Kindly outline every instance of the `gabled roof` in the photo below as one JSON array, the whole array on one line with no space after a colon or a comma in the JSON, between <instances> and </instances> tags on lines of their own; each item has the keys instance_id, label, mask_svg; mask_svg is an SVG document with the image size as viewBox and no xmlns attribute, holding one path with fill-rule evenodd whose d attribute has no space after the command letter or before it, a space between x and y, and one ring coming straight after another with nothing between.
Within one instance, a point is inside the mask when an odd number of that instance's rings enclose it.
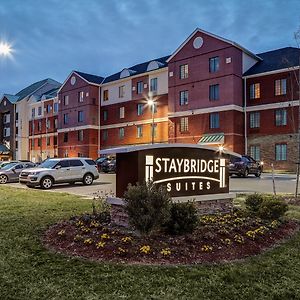
<instances>
[{"instance_id":1,"label":"gabled roof","mask_svg":"<svg viewBox=\"0 0 300 300\"><path fill-rule=\"evenodd\" d=\"M149 63L153 61L157 61L159 64L159 68L162 68L167 66L167 61L170 56L166 56L159 58L150 60L146 62L135 65L126 69L132 71L129 77L135 75L133 76L140 74L147 72L148 72L147 69ZM120 79L120 75L122 71L119 72L109 76L104 79L103 84L110 82L115 81Z\"/></svg>"},{"instance_id":2,"label":"gabled roof","mask_svg":"<svg viewBox=\"0 0 300 300\"><path fill-rule=\"evenodd\" d=\"M33 93L39 89L44 85L47 83L53 84L58 86L62 85L60 83L50 78L48 78L34 83L23 89L15 95L19 97L18 101L19 101L23 99L28 96L32 95Z\"/></svg>"},{"instance_id":3,"label":"gabled roof","mask_svg":"<svg viewBox=\"0 0 300 300\"><path fill-rule=\"evenodd\" d=\"M78 71L73 71L76 73L81 77L83 78L90 83L101 84L103 82L104 78L104 77L94 75L86 73L85 73Z\"/></svg>"},{"instance_id":4,"label":"gabled roof","mask_svg":"<svg viewBox=\"0 0 300 300\"><path fill-rule=\"evenodd\" d=\"M259 57L250 51L235 42L224 38L201 29L200 28L196 28L190 36L180 45L172 55L168 58L167 62L168 62L185 46L197 32L201 32L201 33L205 34L214 38L230 44L238 48L255 59L260 60L260 57Z\"/></svg>"},{"instance_id":5,"label":"gabled roof","mask_svg":"<svg viewBox=\"0 0 300 300\"><path fill-rule=\"evenodd\" d=\"M17 102L19 98L19 96L17 96L9 94L4 94L1 99L2 101L4 97L13 104Z\"/></svg>"},{"instance_id":6,"label":"gabled roof","mask_svg":"<svg viewBox=\"0 0 300 300\"><path fill-rule=\"evenodd\" d=\"M262 60L258 62L253 66L249 70L242 75L247 76L267 72L299 66L300 49L292 47L287 47L257 54Z\"/></svg>"}]
</instances>

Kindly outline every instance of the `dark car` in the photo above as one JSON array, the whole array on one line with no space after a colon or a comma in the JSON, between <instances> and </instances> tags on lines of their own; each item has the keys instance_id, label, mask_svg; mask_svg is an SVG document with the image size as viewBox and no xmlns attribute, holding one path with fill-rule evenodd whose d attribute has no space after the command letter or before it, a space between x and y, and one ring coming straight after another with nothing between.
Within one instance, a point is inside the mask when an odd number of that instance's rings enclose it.
<instances>
[{"instance_id":1,"label":"dark car","mask_svg":"<svg viewBox=\"0 0 300 300\"><path fill-rule=\"evenodd\" d=\"M105 173L114 172L115 174L116 170L116 160L114 159L112 160L106 160L101 166L101 170Z\"/></svg>"},{"instance_id":2,"label":"dark car","mask_svg":"<svg viewBox=\"0 0 300 300\"><path fill-rule=\"evenodd\" d=\"M96 159L96 162L95 160L98 170L99 173L102 169L102 166L105 162L110 161L112 160L107 157L100 157Z\"/></svg>"},{"instance_id":3,"label":"dark car","mask_svg":"<svg viewBox=\"0 0 300 300\"><path fill-rule=\"evenodd\" d=\"M229 169L229 173L230 175L234 174L240 177L246 177L250 174L252 174L256 176L256 177L260 177L262 172L262 164L251 157L246 155L242 155L241 157L236 157L232 156L230 159Z\"/></svg>"}]
</instances>

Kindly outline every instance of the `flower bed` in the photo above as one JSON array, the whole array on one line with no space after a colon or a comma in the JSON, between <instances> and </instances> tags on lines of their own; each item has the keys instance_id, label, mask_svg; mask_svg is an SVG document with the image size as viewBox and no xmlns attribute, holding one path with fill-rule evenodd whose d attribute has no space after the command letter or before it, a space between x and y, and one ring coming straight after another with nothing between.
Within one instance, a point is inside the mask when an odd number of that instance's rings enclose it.
<instances>
[{"instance_id":1,"label":"flower bed","mask_svg":"<svg viewBox=\"0 0 300 300\"><path fill-rule=\"evenodd\" d=\"M210 215L200 217L199 224L193 233L179 236L166 234L162 232L149 236L139 236L135 232L120 228L114 227L109 224L102 224L90 216L75 217L70 220L52 226L45 234L44 241L47 247L53 250L71 255L79 256L96 260L126 263L159 264L194 264L198 263L227 261L239 259L258 254L274 245L289 236L297 230L298 226L296 222L265 221L254 217L244 216L241 212L223 215Z\"/></svg>"}]
</instances>

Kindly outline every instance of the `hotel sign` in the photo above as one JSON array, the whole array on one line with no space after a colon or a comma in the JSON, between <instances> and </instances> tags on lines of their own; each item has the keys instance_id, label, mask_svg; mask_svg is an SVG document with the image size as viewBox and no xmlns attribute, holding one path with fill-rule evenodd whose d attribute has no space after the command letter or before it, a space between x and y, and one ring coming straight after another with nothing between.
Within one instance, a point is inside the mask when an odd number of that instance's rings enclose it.
<instances>
[{"instance_id":1,"label":"hotel sign","mask_svg":"<svg viewBox=\"0 0 300 300\"><path fill-rule=\"evenodd\" d=\"M129 183L133 183L152 180L155 184L164 185L172 197L191 196L226 193L229 193L229 177L226 159L228 155L222 154L212 149L202 148L198 146L192 147L188 147L180 146L172 147L168 146L155 148L151 147L125 153L117 153L117 196L121 198Z\"/></svg>"}]
</instances>

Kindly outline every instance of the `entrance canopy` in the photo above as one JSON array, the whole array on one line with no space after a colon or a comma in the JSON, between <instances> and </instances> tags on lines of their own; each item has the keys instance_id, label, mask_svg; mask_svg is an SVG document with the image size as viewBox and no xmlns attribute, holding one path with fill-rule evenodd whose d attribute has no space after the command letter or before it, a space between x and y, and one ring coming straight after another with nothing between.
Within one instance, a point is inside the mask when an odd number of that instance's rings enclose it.
<instances>
[{"instance_id":1,"label":"entrance canopy","mask_svg":"<svg viewBox=\"0 0 300 300\"><path fill-rule=\"evenodd\" d=\"M223 144L224 142L224 133L220 133L216 134L207 134L203 135L199 141L198 140L198 144L208 144L206 145L213 144Z\"/></svg>"}]
</instances>

